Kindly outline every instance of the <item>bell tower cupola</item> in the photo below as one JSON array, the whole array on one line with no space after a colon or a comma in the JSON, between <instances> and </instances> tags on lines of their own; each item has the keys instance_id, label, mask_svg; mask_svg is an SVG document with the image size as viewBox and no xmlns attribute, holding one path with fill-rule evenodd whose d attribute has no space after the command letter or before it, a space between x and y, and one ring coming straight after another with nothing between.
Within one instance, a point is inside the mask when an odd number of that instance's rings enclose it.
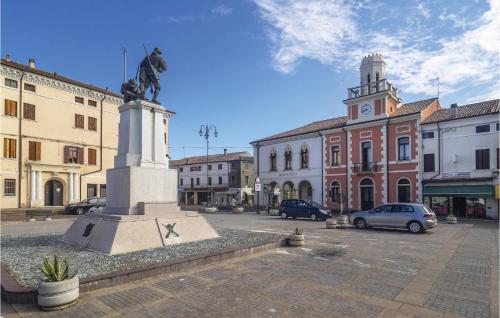
<instances>
[{"instance_id":1,"label":"bell tower cupola","mask_svg":"<svg viewBox=\"0 0 500 318\"><path fill-rule=\"evenodd\" d=\"M375 53L364 57L360 66L360 85L363 85L372 83L377 82L385 78L385 69L386 63L385 63L381 54Z\"/></svg>"}]
</instances>

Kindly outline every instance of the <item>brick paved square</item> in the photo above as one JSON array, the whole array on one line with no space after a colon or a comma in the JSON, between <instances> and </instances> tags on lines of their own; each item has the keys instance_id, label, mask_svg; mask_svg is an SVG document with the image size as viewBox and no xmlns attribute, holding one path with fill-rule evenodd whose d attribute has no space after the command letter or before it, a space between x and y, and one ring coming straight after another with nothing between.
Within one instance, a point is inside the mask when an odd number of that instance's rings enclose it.
<instances>
[{"instance_id":1,"label":"brick paved square","mask_svg":"<svg viewBox=\"0 0 500 318\"><path fill-rule=\"evenodd\" d=\"M163 299L160 303L149 306L144 307L134 311L128 312L123 316L132 318L136 317L143 317L176 318L192 318L201 316L202 310L196 308L183 303L173 299Z\"/></svg>"},{"instance_id":2,"label":"brick paved square","mask_svg":"<svg viewBox=\"0 0 500 318\"><path fill-rule=\"evenodd\" d=\"M152 285L156 287L172 293L176 293L184 291L193 288L201 286L204 283L200 279L190 276L181 276L179 277L160 281Z\"/></svg>"},{"instance_id":3,"label":"brick paved square","mask_svg":"<svg viewBox=\"0 0 500 318\"><path fill-rule=\"evenodd\" d=\"M139 306L166 297L158 292L148 287L142 286L126 290L112 293L99 297L99 302L100 301L114 310L121 312L125 310L130 307Z\"/></svg>"},{"instance_id":4,"label":"brick paved square","mask_svg":"<svg viewBox=\"0 0 500 318\"><path fill-rule=\"evenodd\" d=\"M490 308L488 303L481 302L439 294L430 293L427 297L425 301L424 306L429 308L438 310L447 311L466 317L471 318L490 318Z\"/></svg>"}]
</instances>

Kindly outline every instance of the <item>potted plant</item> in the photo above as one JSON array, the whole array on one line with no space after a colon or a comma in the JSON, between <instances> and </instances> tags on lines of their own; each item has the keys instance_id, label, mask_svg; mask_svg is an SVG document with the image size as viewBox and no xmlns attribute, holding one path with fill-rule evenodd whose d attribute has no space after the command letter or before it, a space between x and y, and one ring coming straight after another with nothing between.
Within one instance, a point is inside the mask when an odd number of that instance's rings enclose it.
<instances>
[{"instance_id":1,"label":"potted plant","mask_svg":"<svg viewBox=\"0 0 500 318\"><path fill-rule=\"evenodd\" d=\"M289 235L288 242L290 246L303 246L304 244L304 237L302 229L296 228L293 233Z\"/></svg>"},{"instance_id":2,"label":"potted plant","mask_svg":"<svg viewBox=\"0 0 500 318\"><path fill-rule=\"evenodd\" d=\"M237 205L232 207L232 212L236 214L240 214L244 212L244 209L242 205L240 204Z\"/></svg>"},{"instance_id":3,"label":"potted plant","mask_svg":"<svg viewBox=\"0 0 500 318\"><path fill-rule=\"evenodd\" d=\"M456 224L458 221L456 217L453 213L452 213L448 214L448 215L446 219L446 222L449 224Z\"/></svg>"},{"instance_id":4,"label":"potted plant","mask_svg":"<svg viewBox=\"0 0 500 318\"><path fill-rule=\"evenodd\" d=\"M205 207L203 209L205 213L214 213L218 212L218 208L217 205L212 204L208 204L208 202Z\"/></svg>"},{"instance_id":5,"label":"potted plant","mask_svg":"<svg viewBox=\"0 0 500 318\"><path fill-rule=\"evenodd\" d=\"M337 219L335 218L331 218L326 220L326 228L329 229L333 229L337 227Z\"/></svg>"},{"instance_id":6,"label":"potted plant","mask_svg":"<svg viewBox=\"0 0 500 318\"><path fill-rule=\"evenodd\" d=\"M79 280L78 276L69 277L69 265L66 259L62 264L56 255L52 263L49 259L45 259L40 269L43 274L46 278L46 281L42 281L39 285L37 290L38 294L38 304L42 310L57 310L65 308L74 304L77 300L79 296Z\"/></svg>"}]
</instances>

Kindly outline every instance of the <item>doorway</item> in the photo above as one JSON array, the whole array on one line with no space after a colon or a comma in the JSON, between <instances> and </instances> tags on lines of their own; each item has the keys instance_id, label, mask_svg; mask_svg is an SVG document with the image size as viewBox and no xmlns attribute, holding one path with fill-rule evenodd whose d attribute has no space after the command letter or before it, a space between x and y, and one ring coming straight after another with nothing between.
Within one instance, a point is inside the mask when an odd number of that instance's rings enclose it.
<instances>
[{"instance_id":1,"label":"doorway","mask_svg":"<svg viewBox=\"0 0 500 318\"><path fill-rule=\"evenodd\" d=\"M360 183L360 189L361 209L362 211L369 210L373 208L374 206L374 188L373 181L367 178L364 178Z\"/></svg>"},{"instance_id":2,"label":"doorway","mask_svg":"<svg viewBox=\"0 0 500 318\"><path fill-rule=\"evenodd\" d=\"M45 184L44 191L44 205L47 206L62 206L63 204L63 186L61 182L57 180L50 180Z\"/></svg>"}]
</instances>

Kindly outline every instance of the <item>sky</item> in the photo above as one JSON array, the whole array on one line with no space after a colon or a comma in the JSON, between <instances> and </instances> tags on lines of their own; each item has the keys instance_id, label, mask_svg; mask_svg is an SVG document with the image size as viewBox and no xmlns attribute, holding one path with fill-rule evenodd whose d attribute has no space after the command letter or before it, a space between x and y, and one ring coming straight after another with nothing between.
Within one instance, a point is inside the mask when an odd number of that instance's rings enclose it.
<instances>
[{"instance_id":1,"label":"sky","mask_svg":"<svg viewBox=\"0 0 500 318\"><path fill-rule=\"evenodd\" d=\"M499 53L500 49L500 0L421 0L393 1L355 0L225 0L132 1L2 0L1 5L1 46L2 58L9 52L12 60L26 64L29 58L35 58L38 68L118 92L124 76L122 48L128 49L127 78L134 77L139 63L144 56L144 45L149 50L159 46L168 64L168 70L162 74L160 100L163 106L177 113L170 121L170 154L173 159L206 154L205 140L197 134L202 124L216 125L218 138L210 137L210 153L221 153L225 147L230 151L252 151L249 142L316 121L346 115L346 108L342 101L346 99L347 88L359 85L359 67L362 57L371 53L383 53L387 65L385 78L402 91L403 103L437 96L439 87L441 106L446 107L455 102L461 105L500 97Z\"/></svg>"}]
</instances>

